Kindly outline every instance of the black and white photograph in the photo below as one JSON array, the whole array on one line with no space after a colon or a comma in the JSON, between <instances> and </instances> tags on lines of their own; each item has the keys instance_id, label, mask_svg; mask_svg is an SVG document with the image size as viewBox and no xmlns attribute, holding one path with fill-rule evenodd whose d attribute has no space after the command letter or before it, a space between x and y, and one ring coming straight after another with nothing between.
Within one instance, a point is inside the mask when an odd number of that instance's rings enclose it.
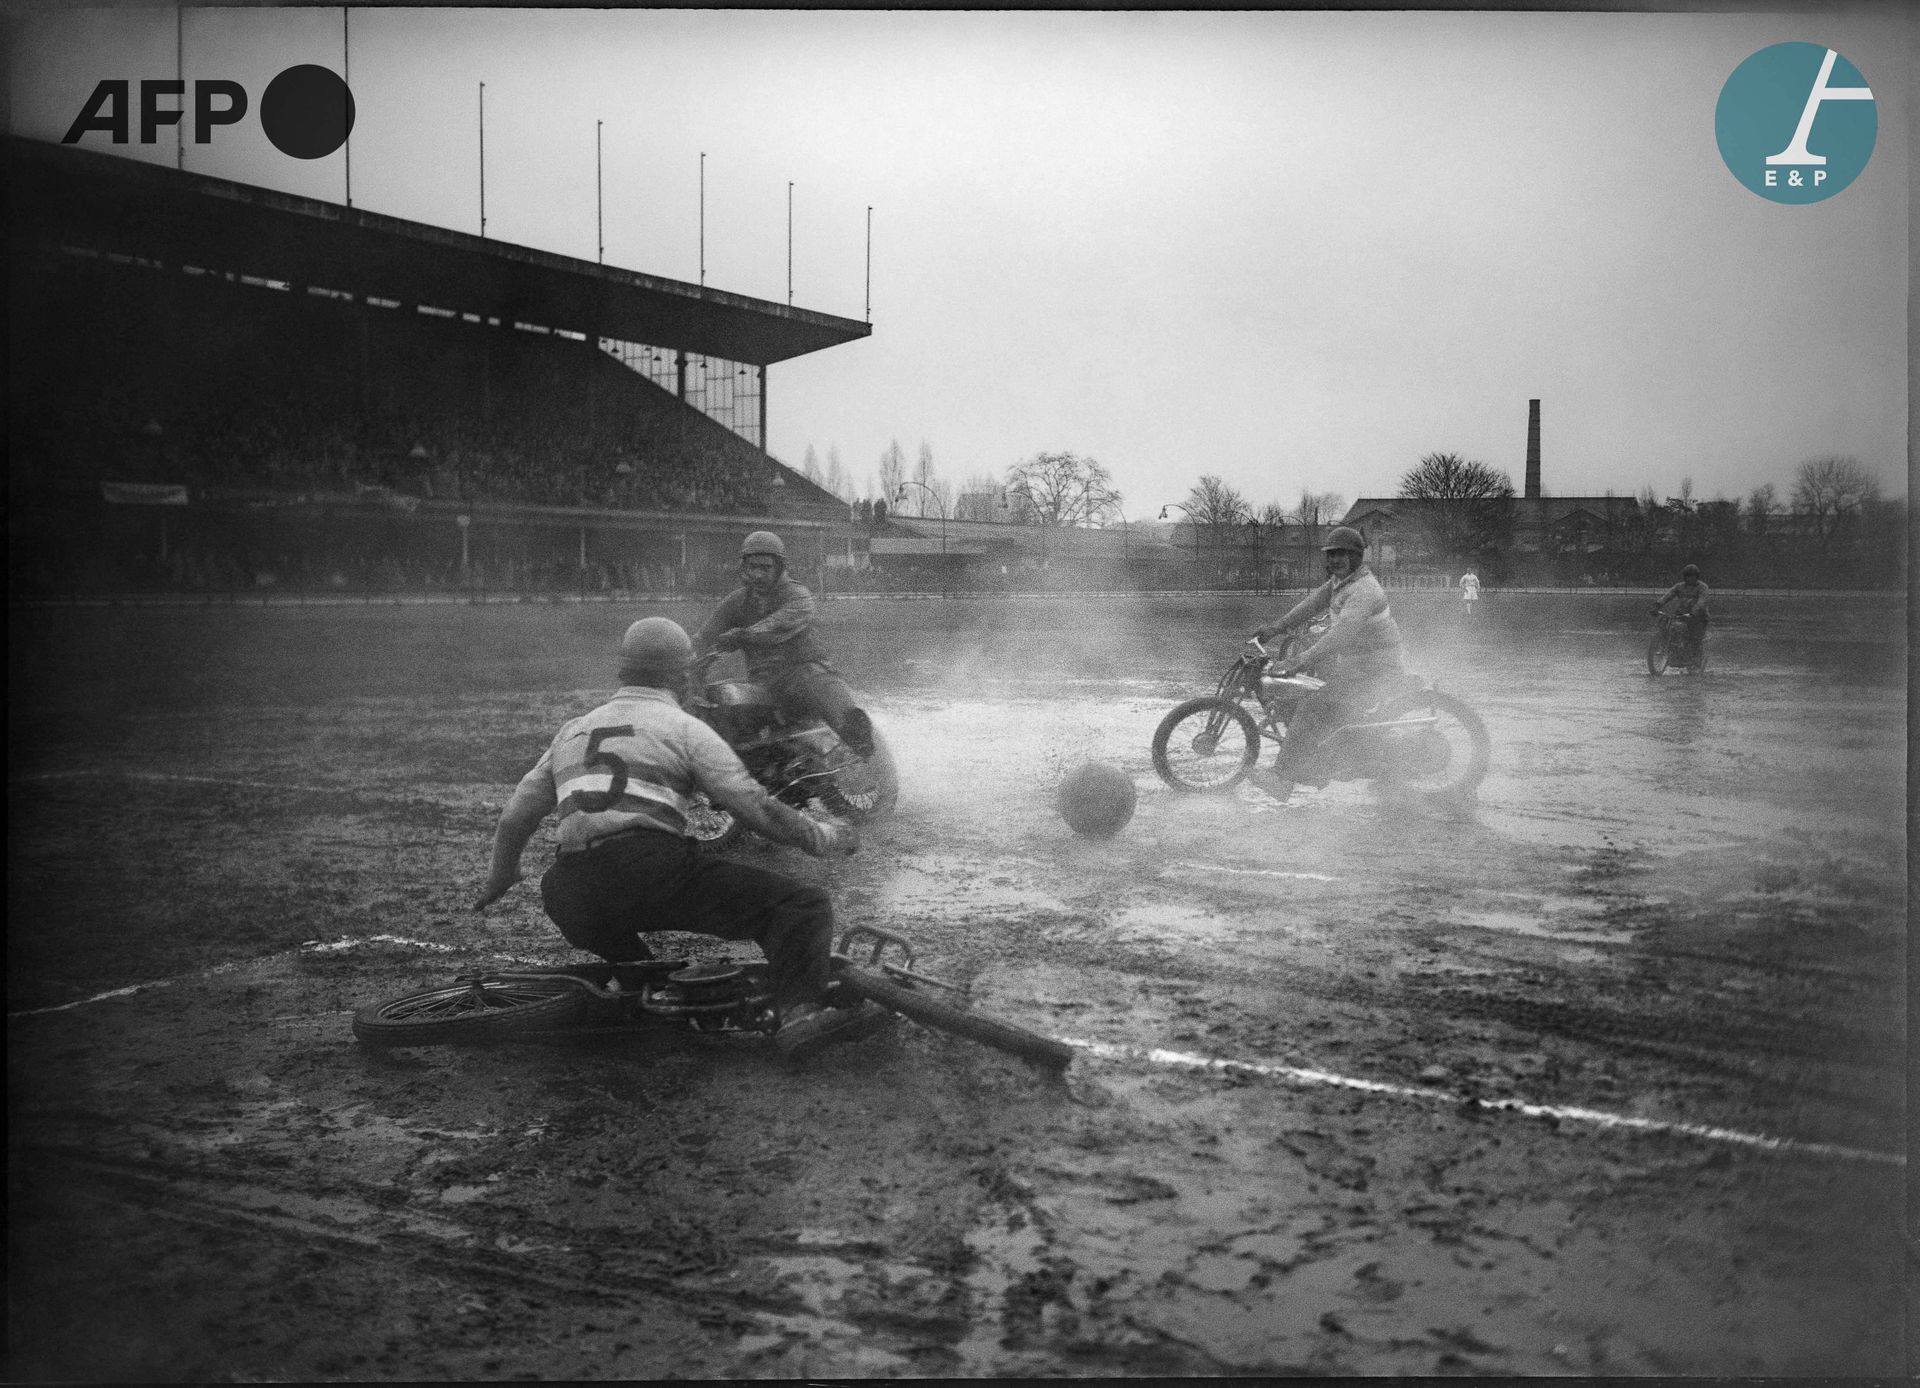
<instances>
[{"instance_id":1,"label":"black and white photograph","mask_svg":"<svg viewBox=\"0 0 1920 1388\"><path fill-rule=\"evenodd\" d=\"M1894 2L1260 10L25 4L4 14L8 365L7 1382L1339 1378L1903 1380L1912 1374L1908 677L1913 113L1920 19Z\"/></svg>"}]
</instances>

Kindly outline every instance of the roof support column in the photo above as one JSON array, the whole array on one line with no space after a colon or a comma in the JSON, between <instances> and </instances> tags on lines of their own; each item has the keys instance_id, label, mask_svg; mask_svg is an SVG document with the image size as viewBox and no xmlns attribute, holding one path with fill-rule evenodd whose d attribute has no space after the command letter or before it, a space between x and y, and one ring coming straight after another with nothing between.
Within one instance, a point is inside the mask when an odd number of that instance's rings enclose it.
<instances>
[{"instance_id":1,"label":"roof support column","mask_svg":"<svg viewBox=\"0 0 1920 1388\"><path fill-rule=\"evenodd\" d=\"M767 369L765 365L761 365L756 368L759 376L758 424L763 457L771 459L767 428L768 418L767 385Z\"/></svg>"}]
</instances>

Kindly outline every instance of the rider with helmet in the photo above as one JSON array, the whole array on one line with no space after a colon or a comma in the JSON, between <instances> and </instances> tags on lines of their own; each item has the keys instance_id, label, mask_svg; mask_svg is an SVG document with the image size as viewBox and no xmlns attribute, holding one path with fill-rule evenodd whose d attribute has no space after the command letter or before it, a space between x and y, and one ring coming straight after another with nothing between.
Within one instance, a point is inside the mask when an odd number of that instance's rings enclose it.
<instances>
[{"instance_id":1,"label":"rider with helmet","mask_svg":"<svg viewBox=\"0 0 1920 1388\"><path fill-rule=\"evenodd\" d=\"M1709 589L1700 579L1700 570L1696 564L1688 563L1683 570L1681 581L1672 586L1659 600L1652 612L1661 616L1669 602L1676 604L1675 613L1686 620L1689 645L1697 653L1704 640L1709 622L1708 601Z\"/></svg>"},{"instance_id":2,"label":"rider with helmet","mask_svg":"<svg viewBox=\"0 0 1920 1388\"><path fill-rule=\"evenodd\" d=\"M1253 779L1276 798L1285 800L1296 782L1324 785L1327 779L1316 766L1315 755L1326 734L1377 700L1382 688L1404 676L1401 637L1383 589L1364 561L1365 539L1357 529L1342 525L1331 531L1323 548L1328 579L1276 621L1255 631L1252 639L1263 644L1327 611L1332 618L1328 631L1308 649L1270 668L1275 677L1315 671L1326 684L1302 700L1290 722L1273 772Z\"/></svg>"},{"instance_id":3,"label":"rider with helmet","mask_svg":"<svg viewBox=\"0 0 1920 1388\"><path fill-rule=\"evenodd\" d=\"M869 716L856 705L849 685L832 669L812 627L816 603L808 589L787 575L785 546L779 536L765 530L748 534L739 553L743 585L727 596L693 638L698 652L740 650L750 679L768 686L781 707L792 715L822 717L858 756L870 757L875 747Z\"/></svg>"},{"instance_id":4,"label":"rider with helmet","mask_svg":"<svg viewBox=\"0 0 1920 1388\"><path fill-rule=\"evenodd\" d=\"M822 1007L829 980L833 909L825 890L770 870L703 853L686 831L686 809L697 790L768 837L820 857L854 848L850 826L817 821L770 797L716 732L682 708L694 647L682 627L667 618L651 616L630 625L618 651L620 687L609 702L566 723L514 790L496 826L488 880L473 909L482 910L521 880L520 862L527 843L546 816L558 809L558 854L539 884L546 913L569 943L616 963L652 958L639 935L668 929L756 942L767 958L781 1024L774 1040L784 1054L796 1058L851 1023L856 1012Z\"/></svg>"}]
</instances>

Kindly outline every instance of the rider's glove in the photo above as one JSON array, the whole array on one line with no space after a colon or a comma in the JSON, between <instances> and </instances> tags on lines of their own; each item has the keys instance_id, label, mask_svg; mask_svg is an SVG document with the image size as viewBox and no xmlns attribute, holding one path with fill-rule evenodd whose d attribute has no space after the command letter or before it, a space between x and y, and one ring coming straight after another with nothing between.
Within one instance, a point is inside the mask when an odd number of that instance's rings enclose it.
<instances>
[{"instance_id":1,"label":"rider's glove","mask_svg":"<svg viewBox=\"0 0 1920 1388\"><path fill-rule=\"evenodd\" d=\"M858 833L851 824L840 821L815 821L816 828L820 831L816 839L817 847L813 850L814 856L851 855L858 848Z\"/></svg>"}]
</instances>

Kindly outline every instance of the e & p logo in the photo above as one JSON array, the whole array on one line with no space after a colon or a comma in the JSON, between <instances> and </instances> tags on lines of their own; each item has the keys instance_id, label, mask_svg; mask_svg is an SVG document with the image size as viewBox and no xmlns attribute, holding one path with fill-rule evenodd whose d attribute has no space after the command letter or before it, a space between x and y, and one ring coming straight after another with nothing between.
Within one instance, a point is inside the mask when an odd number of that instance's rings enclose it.
<instances>
[{"instance_id":1,"label":"e & p logo","mask_svg":"<svg viewBox=\"0 0 1920 1388\"><path fill-rule=\"evenodd\" d=\"M286 156L306 160L327 157L344 144L354 124L355 104L346 82L329 68L303 63L283 70L268 83L260 102L259 123L270 142ZM193 139L196 144L210 144L212 127L238 123L248 111L248 95L240 83L224 79L180 80L148 79L139 81L139 143L155 143L161 125L178 125L187 115L186 90L191 85ZM130 83L124 79L101 80L61 141L71 145L91 130L108 134L114 144L126 144L130 137ZM163 97L175 103L163 106Z\"/></svg>"},{"instance_id":2,"label":"e & p logo","mask_svg":"<svg viewBox=\"0 0 1920 1388\"><path fill-rule=\"evenodd\" d=\"M1754 193L1778 203L1801 204L1825 200L1848 186L1865 168L1877 137L1877 113L1872 94L1859 70L1831 48L1790 41L1756 51L1735 69L1722 88L1715 113L1715 131L1720 152L1733 175Z\"/></svg>"}]
</instances>

